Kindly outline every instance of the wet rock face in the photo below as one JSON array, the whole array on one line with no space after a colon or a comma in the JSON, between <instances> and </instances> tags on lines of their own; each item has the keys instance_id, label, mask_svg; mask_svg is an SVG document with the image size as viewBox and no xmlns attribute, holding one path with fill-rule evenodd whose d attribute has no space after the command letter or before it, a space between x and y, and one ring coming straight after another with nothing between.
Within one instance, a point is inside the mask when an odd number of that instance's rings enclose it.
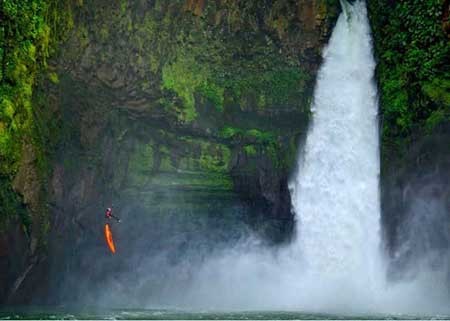
<instances>
[{"instance_id":1,"label":"wet rock face","mask_svg":"<svg viewBox=\"0 0 450 321\"><path fill-rule=\"evenodd\" d=\"M429 265L436 271L450 267L450 236L449 232L450 224L450 155L448 147L450 142L450 131L448 126L442 126L432 135L418 139L404 159L393 166L386 168L382 185L383 220L386 231L386 244L392 257L391 272L391 277L401 277L404 271L424 263Z\"/></svg>"},{"instance_id":2,"label":"wet rock face","mask_svg":"<svg viewBox=\"0 0 450 321\"><path fill-rule=\"evenodd\" d=\"M339 9L338 0L290 1L223 1L197 0L175 1L100 1L77 4L72 10L74 25L67 42L61 45L58 57L51 62L51 68L58 74L59 82L48 87L47 92L61 119L60 141L48 188L51 222L48 255L45 265L51 272L49 291L54 302L80 298L88 287L100 280L119 278L135 264L156 254L168 268L188 257L199 262L213 249L235 242L252 229L272 243L282 242L291 235L293 226L287 182L297 155L297 146L306 133L315 75L320 62L321 49L327 40ZM112 260L105 251L102 232L104 209L113 205L114 213L122 218L122 223L113 227L123 260ZM152 270L157 276L161 269L154 261ZM63 282L66 288L57 292ZM88 264L95 258L96 265Z\"/></svg>"},{"instance_id":3,"label":"wet rock face","mask_svg":"<svg viewBox=\"0 0 450 321\"><path fill-rule=\"evenodd\" d=\"M369 17L371 21L377 62L377 72L380 100L380 114L382 118L381 175L382 216L385 235L385 244L391 254L393 275L404 278L409 268L418 267L424 262L433 264L430 270L438 271L444 266L450 267L449 232L450 213L449 202L449 156L450 132L448 126L448 107L450 102L444 92L448 92L445 72L448 68L448 62L442 58L448 56L447 34L445 26L448 16L448 1L434 2L403 2L387 1L368 1ZM408 58L411 54L423 57L420 64L411 63ZM403 70L409 70L411 77L403 78ZM398 46L395 39L407 39ZM427 10L420 10L420 5L427 6ZM404 21L403 17L407 17L413 23ZM440 49L435 49L437 44L441 44ZM427 32L416 33L419 29ZM396 109L401 105L403 110Z\"/></svg>"},{"instance_id":4,"label":"wet rock face","mask_svg":"<svg viewBox=\"0 0 450 321\"><path fill-rule=\"evenodd\" d=\"M228 192L238 192L242 199L261 199L269 216L284 218L291 217L289 199L285 194L287 177L295 159L297 144L306 131L310 101L321 49L328 36L338 10L338 1L280 1L276 2L202 1L125 1L112 5L107 1L84 5L75 12L75 27L55 66L67 83L60 85L61 110L69 115L64 119L79 136L75 138L81 150L91 153L104 165L101 176L115 183L107 187L115 193L128 188L159 186L171 175L172 184L182 189L192 186L195 178L195 185L206 187L212 184ZM184 171L192 178L178 182ZM77 88L80 99L71 94ZM105 155L108 147L115 155ZM129 152L122 156L123 147ZM104 168L110 168L110 177ZM119 148L126 141L129 145Z\"/></svg>"},{"instance_id":5,"label":"wet rock face","mask_svg":"<svg viewBox=\"0 0 450 321\"><path fill-rule=\"evenodd\" d=\"M14 227L7 233L2 233L0 240L0 269L3 273L0 274L0 282L2 285L0 288L0 302L4 302L10 297L14 282L25 268L29 253L27 240L23 233L20 229L18 224L10 225Z\"/></svg>"}]
</instances>

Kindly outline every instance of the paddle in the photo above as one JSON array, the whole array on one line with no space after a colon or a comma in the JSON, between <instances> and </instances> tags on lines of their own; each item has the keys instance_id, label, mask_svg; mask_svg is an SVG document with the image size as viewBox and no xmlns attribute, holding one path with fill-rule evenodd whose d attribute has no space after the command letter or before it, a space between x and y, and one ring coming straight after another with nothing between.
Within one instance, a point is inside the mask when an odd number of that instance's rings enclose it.
<instances>
[{"instance_id":1,"label":"paddle","mask_svg":"<svg viewBox=\"0 0 450 321\"><path fill-rule=\"evenodd\" d=\"M120 223L121 221L121 219L111 214L110 217L114 218L116 221Z\"/></svg>"}]
</instances>

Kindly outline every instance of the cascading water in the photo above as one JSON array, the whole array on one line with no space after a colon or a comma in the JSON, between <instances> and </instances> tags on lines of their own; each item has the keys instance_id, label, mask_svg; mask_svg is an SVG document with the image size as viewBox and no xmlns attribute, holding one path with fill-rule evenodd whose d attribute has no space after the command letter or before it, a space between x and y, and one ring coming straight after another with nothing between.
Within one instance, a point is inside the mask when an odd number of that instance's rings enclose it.
<instances>
[{"instance_id":1,"label":"cascading water","mask_svg":"<svg viewBox=\"0 0 450 321\"><path fill-rule=\"evenodd\" d=\"M408 312L443 311L447 312L448 292L445 285L445 270L437 268L433 271L417 262L417 270L414 278L393 284L388 283L381 250L381 233L379 183L379 144L377 90L374 78L375 61L373 56L371 35L365 1L357 0L351 5L345 1L341 0L343 11L338 20L328 45L324 52L324 62L319 71L315 90L312 110L313 118L304 147L300 153L297 173L290 185L293 208L297 216L297 238L294 247L294 257L298 257L302 266L299 275L300 290L305 294L299 295L300 302L306 309L345 311L388 312L399 311Z\"/></svg>"},{"instance_id":2,"label":"cascading water","mask_svg":"<svg viewBox=\"0 0 450 321\"><path fill-rule=\"evenodd\" d=\"M377 110L377 92L374 80L374 61L365 1L357 0L351 5L342 0L343 12L338 19L328 46L324 52L324 62L319 71L313 102L313 118L304 147L300 152L298 170L290 185L293 207L297 216L297 239L290 245L278 250L268 249L251 238L234 248L221 250L193 268L187 264L178 268L181 284L179 280L168 281L158 292L161 302L172 302L176 307L240 310L282 309L308 311L333 312L345 314L362 313L434 312L445 309L448 296L439 275L426 269L417 273L418 277L394 285L387 284L380 247L379 152ZM143 293L154 288L152 278L147 282L145 271L140 276L140 284L133 286L135 292ZM110 304L115 294L121 291L105 291L104 303ZM442 290L435 291L439 284Z\"/></svg>"},{"instance_id":3,"label":"cascading water","mask_svg":"<svg viewBox=\"0 0 450 321\"><path fill-rule=\"evenodd\" d=\"M290 184L292 205L297 217L297 239L288 247L274 254L260 249L234 249L210 259L200 270L190 293L188 305L227 308L282 308L343 313L364 312L409 311L409 298L402 303L399 298L413 288L387 290L380 249L379 148L377 93L374 77L375 62L373 56L370 30L365 2L357 0L351 5L342 0L343 13L339 17L328 45L324 52L324 61L319 71L314 95L312 121L304 147L300 152L297 172ZM215 290L211 292L211 283Z\"/></svg>"},{"instance_id":4,"label":"cascading water","mask_svg":"<svg viewBox=\"0 0 450 321\"><path fill-rule=\"evenodd\" d=\"M380 252L379 154L377 110L377 93L374 77L375 62L373 57L369 23L367 18L365 2L357 1L352 6L342 2L344 13L339 17L328 46L324 53L324 62L320 69L316 86L312 111L313 117L304 148L299 158L298 172L290 187L293 205L297 218L298 237L296 242L306 274L315 281L317 287L322 291L350 289L366 289L377 282L373 278L380 274Z\"/></svg>"},{"instance_id":5,"label":"cascading water","mask_svg":"<svg viewBox=\"0 0 450 321\"><path fill-rule=\"evenodd\" d=\"M207 300L210 306L257 308L264 307L343 312L360 311L377 311L376 294L384 279L380 256L379 145L377 113L377 93L374 77L375 64L372 51L370 29L367 17L365 2L358 0L352 5L342 2L344 12L339 17L324 55L324 62L319 71L313 102L313 117L304 148L300 152L298 170L290 185L293 207L297 216L297 239L288 248L278 251L276 255L251 249L244 252L240 250L224 254L208 262L200 273L192 295ZM220 290L218 295L211 294L210 287L211 283Z\"/></svg>"}]
</instances>

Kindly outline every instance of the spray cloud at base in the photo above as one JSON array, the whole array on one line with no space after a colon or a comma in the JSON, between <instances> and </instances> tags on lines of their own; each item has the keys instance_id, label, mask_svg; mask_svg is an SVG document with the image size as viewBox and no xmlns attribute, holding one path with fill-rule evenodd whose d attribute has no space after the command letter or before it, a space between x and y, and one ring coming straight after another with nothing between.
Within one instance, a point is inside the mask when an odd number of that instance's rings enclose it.
<instances>
[{"instance_id":1,"label":"spray cloud at base","mask_svg":"<svg viewBox=\"0 0 450 321\"><path fill-rule=\"evenodd\" d=\"M386 260L382 251L379 182L379 140L377 110L377 94L374 78L375 64L372 51L370 31L364 2L357 1L352 5L343 2L344 13L340 16L324 55L324 62L319 73L315 91L312 123L303 149L300 154L297 172L291 182L292 205L297 217L297 235L290 245L275 250L265 248L256 238L248 237L231 248L213 251L207 258L197 257L194 252L186 254L187 260L160 274L162 285L156 299L149 298L146 288L153 286L146 275L146 267L159 264L162 271L169 266L164 255L135 263L137 268L134 282L110 282L115 289L102 296L105 302L112 301L130 302L130 298L115 299L115 293L122 292L125 287L132 286L131 294L139 297L134 304L152 307L163 305L188 308L235 309L291 309L322 312L353 313L425 313L444 312L448 298L442 281L444 270L432 271L427 264L416 263L414 276L393 282L386 281ZM411 221L410 230L420 225Z\"/></svg>"}]
</instances>

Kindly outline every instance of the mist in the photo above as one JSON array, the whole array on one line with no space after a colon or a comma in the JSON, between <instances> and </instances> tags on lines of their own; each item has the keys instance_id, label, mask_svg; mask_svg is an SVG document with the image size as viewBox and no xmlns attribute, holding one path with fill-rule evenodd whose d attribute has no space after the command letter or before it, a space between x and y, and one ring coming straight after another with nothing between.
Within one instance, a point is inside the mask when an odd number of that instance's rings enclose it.
<instances>
[{"instance_id":1,"label":"mist","mask_svg":"<svg viewBox=\"0 0 450 321\"><path fill-rule=\"evenodd\" d=\"M108 306L159 309L163 308L193 310L284 310L344 314L402 314L429 315L439 313L449 313L449 262L448 203L436 178L429 178L425 185L412 185L402 189L405 212L396 232L396 245L382 239L382 223L378 182L379 176L377 97L373 76L374 65L365 5L358 1L347 12L350 18L341 16L324 56L325 61L319 73L313 109L315 114L306 143L300 150L298 169L291 179L292 206L297 216L296 235L289 245L271 246L243 224L236 223L245 216L246 208L227 207L216 203L217 211L206 224L195 220L192 210L187 209L183 218L178 214L164 218L157 224L134 207L123 205L125 221L133 221L132 216L139 217L141 229L133 231L134 242L126 241L122 248L129 249L122 269L114 272L96 292L88 291L86 301L101 306ZM155 250L144 235L146 230L165 240ZM133 227L121 226L118 235L121 240L131 238L124 231ZM166 201L181 196L167 192L163 194ZM335 110L335 106L350 109L345 112ZM339 155L346 155L345 162L338 162ZM335 122L339 115L344 117L342 122ZM347 94L339 98L340 91Z\"/></svg>"}]
</instances>

